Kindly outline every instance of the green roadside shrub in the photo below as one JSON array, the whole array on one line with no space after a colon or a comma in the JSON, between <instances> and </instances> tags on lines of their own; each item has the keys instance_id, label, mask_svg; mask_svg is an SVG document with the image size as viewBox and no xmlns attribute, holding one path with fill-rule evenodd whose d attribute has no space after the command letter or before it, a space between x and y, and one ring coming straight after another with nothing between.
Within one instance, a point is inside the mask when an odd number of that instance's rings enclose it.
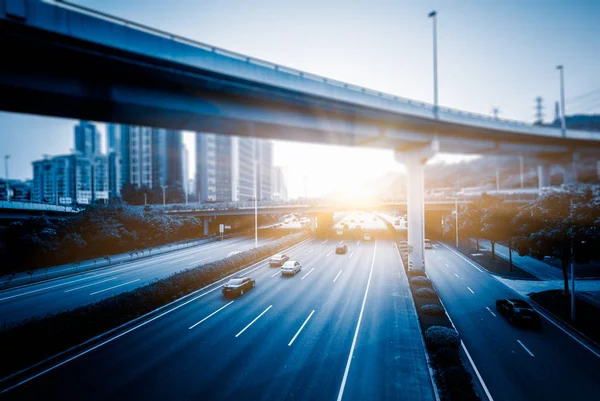
<instances>
[{"instance_id":1,"label":"green roadside shrub","mask_svg":"<svg viewBox=\"0 0 600 401\"><path fill-rule=\"evenodd\" d=\"M415 296L418 297L429 299L433 299L437 298L437 294L436 293L433 289L429 288L419 288L414 291Z\"/></svg>"},{"instance_id":2,"label":"green roadside shrub","mask_svg":"<svg viewBox=\"0 0 600 401\"><path fill-rule=\"evenodd\" d=\"M438 305L434 304L425 304L427 305L422 305L419 309L419 311L425 315L432 316L441 316L445 314L444 308Z\"/></svg>"},{"instance_id":3,"label":"green roadside shrub","mask_svg":"<svg viewBox=\"0 0 600 401\"><path fill-rule=\"evenodd\" d=\"M441 367L456 366L461 364L460 355L459 350L453 348L447 347L442 347L432 354L432 360Z\"/></svg>"},{"instance_id":4,"label":"green roadside shrub","mask_svg":"<svg viewBox=\"0 0 600 401\"><path fill-rule=\"evenodd\" d=\"M411 285L415 286L416 287L427 287L432 288L432 284L430 279L426 277L422 276L414 276L416 277L411 277L410 281Z\"/></svg>"},{"instance_id":5,"label":"green roadside shrub","mask_svg":"<svg viewBox=\"0 0 600 401\"><path fill-rule=\"evenodd\" d=\"M450 348L458 350L460 346L460 339L458 333L453 329L441 326L432 326L426 330L424 334L425 342L428 348L434 353L443 348Z\"/></svg>"},{"instance_id":6,"label":"green roadside shrub","mask_svg":"<svg viewBox=\"0 0 600 401\"><path fill-rule=\"evenodd\" d=\"M426 277L426 275L424 271L422 270L410 269L409 271L408 269L407 275L410 277L418 277L416 276Z\"/></svg>"}]
</instances>

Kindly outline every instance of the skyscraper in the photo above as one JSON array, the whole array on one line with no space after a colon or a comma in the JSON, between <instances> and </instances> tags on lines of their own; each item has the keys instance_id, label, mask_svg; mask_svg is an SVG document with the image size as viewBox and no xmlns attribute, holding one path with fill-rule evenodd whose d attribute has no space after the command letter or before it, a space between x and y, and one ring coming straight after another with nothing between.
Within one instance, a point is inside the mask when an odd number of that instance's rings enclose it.
<instances>
[{"instance_id":1,"label":"skyscraper","mask_svg":"<svg viewBox=\"0 0 600 401\"><path fill-rule=\"evenodd\" d=\"M254 198L254 162L255 152L258 159L257 167L258 199L271 199L272 191L271 185L272 165L272 146L270 142L256 140L252 138L198 133L196 139L196 186L199 197L202 202L211 201L223 202L232 201L248 201Z\"/></svg>"},{"instance_id":2,"label":"skyscraper","mask_svg":"<svg viewBox=\"0 0 600 401\"><path fill-rule=\"evenodd\" d=\"M120 125L120 136L121 176L122 186L128 183L138 187L145 187L152 188L153 183L152 136L152 129L147 127L143 127L124 125Z\"/></svg>"},{"instance_id":3,"label":"skyscraper","mask_svg":"<svg viewBox=\"0 0 600 401\"><path fill-rule=\"evenodd\" d=\"M120 134L119 125L110 123L111 124L107 124L107 148L109 153L113 151L118 152L121 150L120 145Z\"/></svg>"},{"instance_id":4,"label":"skyscraper","mask_svg":"<svg viewBox=\"0 0 600 401\"><path fill-rule=\"evenodd\" d=\"M181 158L182 178L182 182L185 194L190 194L189 181L189 175L188 171L189 167L189 153L187 147L182 142L181 149Z\"/></svg>"},{"instance_id":5,"label":"skyscraper","mask_svg":"<svg viewBox=\"0 0 600 401\"><path fill-rule=\"evenodd\" d=\"M154 187L179 185L183 185L182 152L182 132L180 131L161 129L152 129L152 186Z\"/></svg>"},{"instance_id":6,"label":"skyscraper","mask_svg":"<svg viewBox=\"0 0 600 401\"><path fill-rule=\"evenodd\" d=\"M109 198L121 197L122 181L122 162L120 154L114 150L108 154L108 186Z\"/></svg>"},{"instance_id":7,"label":"skyscraper","mask_svg":"<svg viewBox=\"0 0 600 401\"><path fill-rule=\"evenodd\" d=\"M101 153L101 136L95 125L82 120L74 128L75 150L84 155L97 155Z\"/></svg>"},{"instance_id":8,"label":"skyscraper","mask_svg":"<svg viewBox=\"0 0 600 401\"><path fill-rule=\"evenodd\" d=\"M277 200L284 201L288 199L287 188L283 167L279 166L273 166L272 193L272 199Z\"/></svg>"}]
</instances>

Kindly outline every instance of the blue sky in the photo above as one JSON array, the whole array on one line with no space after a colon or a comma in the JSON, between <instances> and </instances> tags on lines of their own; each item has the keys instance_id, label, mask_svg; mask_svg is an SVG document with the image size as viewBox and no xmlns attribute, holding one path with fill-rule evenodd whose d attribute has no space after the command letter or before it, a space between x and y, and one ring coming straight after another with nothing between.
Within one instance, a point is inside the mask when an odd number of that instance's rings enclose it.
<instances>
[{"instance_id":1,"label":"blue sky","mask_svg":"<svg viewBox=\"0 0 600 401\"><path fill-rule=\"evenodd\" d=\"M479 113L490 114L493 107L501 108L500 117L532 121L535 96L544 97L548 119L553 119L553 103L559 96L557 64L565 64L567 114L600 112L600 1L516 0L493 1L471 0L455 1L351 0L169 0L75 0L86 6L211 44L303 70L414 99L431 102L432 98L432 25L426 14L435 8L438 12L439 80L440 104ZM72 121L0 113L0 153L11 153L11 176L31 177L30 161L44 154L64 153L72 147ZM296 181L298 174L307 174L310 179L325 167L316 164L306 171L301 162L312 152L320 152L309 145L295 146L293 156L290 144L276 144L276 162L289 166L290 179ZM365 176L377 171L396 169L391 152L365 152L365 157L373 166L373 171L350 171ZM325 154L334 154L340 171L352 167L353 161L344 162L344 150L327 148ZM317 193L327 190L314 188Z\"/></svg>"}]
</instances>

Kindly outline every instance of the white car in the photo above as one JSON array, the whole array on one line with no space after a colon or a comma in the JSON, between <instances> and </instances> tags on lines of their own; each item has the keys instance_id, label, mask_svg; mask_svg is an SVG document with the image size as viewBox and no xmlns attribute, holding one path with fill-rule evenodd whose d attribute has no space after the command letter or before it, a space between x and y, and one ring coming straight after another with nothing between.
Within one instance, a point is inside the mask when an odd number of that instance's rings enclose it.
<instances>
[{"instance_id":1,"label":"white car","mask_svg":"<svg viewBox=\"0 0 600 401\"><path fill-rule=\"evenodd\" d=\"M281 268L280 270L282 275L295 275L301 271L302 267L302 266L299 261L294 261L288 260L290 261L285 262Z\"/></svg>"},{"instance_id":2,"label":"white car","mask_svg":"<svg viewBox=\"0 0 600 401\"><path fill-rule=\"evenodd\" d=\"M269 261L270 262L270 266L275 266L279 267L289 260L288 256L284 254L276 254L271 257Z\"/></svg>"},{"instance_id":3,"label":"white car","mask_svg":"<svg viewBox=\"0 0 600 401\"><path fill-rule=\"evenodd\" d=\"M363 237L363 240L366 241L371 241L371 235L369 233L365 233Z\"/></svg>"},{"instance_id":4,"label":"white car","mask_svg":"<svg viewBox=\"0 0 600 401\"><path fill-rule=\"evenodd\" d=\"M227 258L238 255L244 252L241 251L234 251L230 252L227 256Z\"/></svg>"}]
</instances>

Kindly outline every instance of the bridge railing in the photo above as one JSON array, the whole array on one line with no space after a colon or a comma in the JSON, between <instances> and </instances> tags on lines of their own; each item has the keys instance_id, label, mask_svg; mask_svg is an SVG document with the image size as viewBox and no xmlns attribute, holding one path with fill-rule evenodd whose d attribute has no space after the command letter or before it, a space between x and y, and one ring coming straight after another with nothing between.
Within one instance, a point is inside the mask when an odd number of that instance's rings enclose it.
<instances>
[{"instance_id":1,"label":"bridge railing","mask_svg":"<svg viewBox=\"0 0 600 401\"><path fill-rule=\"evenodd\" d=\"M319 82L324 84L343 88L368 95L422 108L431 113L431 117L434 117L434 105L427 103L347 83L315 74L302 71L296 69L214 46L151 27L102 12L64 0L42 0L48 3L54 4L71 10L89 15L131 28L199 48L217 54L284 73ZM532 124L512 119L497 118L482 114L464 111L447 107L438 106L438 112L442 112L441 118L443 113L447 113L448 120L453 120L452 116L461 117L487 122L497 123L524 128L529 132L534 128L549 128L547 127L538 127ZM572 135L578 138L588 138L593 135L587 132L586 135Z\"/></svg>"}]
</instances>

